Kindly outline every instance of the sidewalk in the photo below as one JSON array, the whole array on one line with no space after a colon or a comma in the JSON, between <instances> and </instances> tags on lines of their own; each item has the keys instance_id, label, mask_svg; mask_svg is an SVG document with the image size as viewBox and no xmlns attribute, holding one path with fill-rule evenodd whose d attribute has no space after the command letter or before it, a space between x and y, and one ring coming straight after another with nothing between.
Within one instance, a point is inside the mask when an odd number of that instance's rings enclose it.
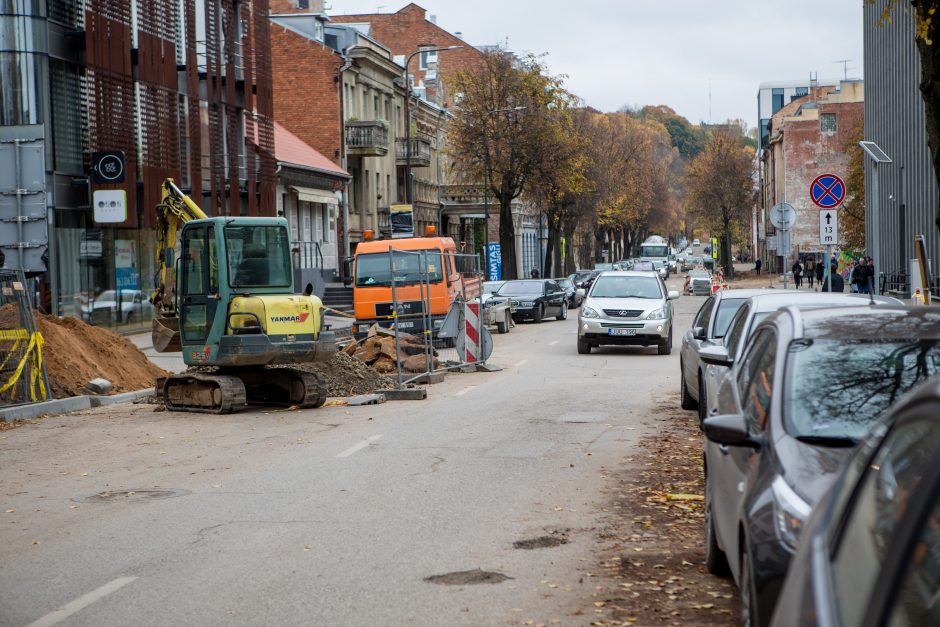
<instances>
[{"instance_id":1,"label":"sidewalk","mask_svg":"<svg viewBox=\"0 0 940 627\"><path fill-rule=\"evenodd\" d=\"M164 353L159 353L154 349L150 332L145 332L125 336L146 355L151 362L167 371L176 373L186 370L187 366L183 361L182 354L178 352Z\"/></svg>"}]
</instances>

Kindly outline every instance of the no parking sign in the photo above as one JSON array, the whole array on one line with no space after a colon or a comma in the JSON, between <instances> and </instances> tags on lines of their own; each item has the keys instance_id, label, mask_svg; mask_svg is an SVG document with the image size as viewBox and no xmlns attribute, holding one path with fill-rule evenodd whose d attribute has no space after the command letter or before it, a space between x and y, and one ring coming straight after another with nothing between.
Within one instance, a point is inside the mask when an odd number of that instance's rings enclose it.
<instances>
[{"instance_id":1,"label":"no parking sign","mask_svg":"<svg viewBox=\"0 0 940 627\"><path fill-rule=\"evenodd\" d=\"M823 209L832 209L839 206L844 200L846 193L846 188L844 182L839 176L832 174L822 174L812 181L810 192L813 202L819 207Z\"/></svg>"}]
</instances>

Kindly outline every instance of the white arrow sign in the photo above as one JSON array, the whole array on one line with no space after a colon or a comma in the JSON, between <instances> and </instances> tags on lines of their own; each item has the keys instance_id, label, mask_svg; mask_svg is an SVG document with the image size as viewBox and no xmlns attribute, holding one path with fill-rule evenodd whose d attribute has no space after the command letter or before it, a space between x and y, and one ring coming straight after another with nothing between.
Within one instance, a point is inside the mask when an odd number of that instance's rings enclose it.
<instances>
[{"instance_id":1,"label":"white arrow sign","mask_svg":"<svg viewBox=\"0 0 940 627\"><path fill-rule=\"evenodd\" d=\"M819 211L819 241L821 245L833 246L838 244L838 212L833 209Z\"/></svg>"}]
</instances>

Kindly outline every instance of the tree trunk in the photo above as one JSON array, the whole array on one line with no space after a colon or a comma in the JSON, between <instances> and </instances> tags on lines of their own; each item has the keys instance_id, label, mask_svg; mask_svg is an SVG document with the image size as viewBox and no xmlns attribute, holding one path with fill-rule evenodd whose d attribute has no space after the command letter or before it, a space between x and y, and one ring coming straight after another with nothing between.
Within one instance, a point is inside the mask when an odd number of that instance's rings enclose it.
<instances>
[{"instance_id":1,"label":"tree trunk","mask_svg":"<svg viewBox=\"0 0 940 627\"><path fill-rule=\"evenodd\" d=\"M500 205L500 218L499 229L502 263L502 278L505 280L519 279L517 271L517 256L514 223L511 208L511 198L499 197Z\"/></svg>"},{"instance_id":2,"label":"tree trunk","mask_svg":"<svg viewBox=\"0 0 940 627\"><path fill-rule=\"evenodd\" d=\"M554 254L552 258L554 275L558 277L567 276L563 265L562 250L562 234L560 229L556 228L553 238L554 240Z\"/></svg>"},{"instance_id":3,"label":"tree trunk","mask_svg":"<svg viewBox=\"0 0 940 627\"><path fill-rule=\"evenodd\" d=\"M603 255L603 251L605 240L605 236L607 232L606 228L596 228L594 232L595 238L595 244L594 259L595 263L604 261Z\"/></svg>"},{"instance_id":4,"label":"tree trunk","mask_svg":"<svg viewBox=\"0 0 940 627\"><path fill-rule=\"evenodd\" d=\"M552 263L553 259L555 239L552 225L549 221L545 251L545 255L541 262L542 269L541 270L543 278L547 278L552 276L553 268Z\"/></svg>"}]
</instances>

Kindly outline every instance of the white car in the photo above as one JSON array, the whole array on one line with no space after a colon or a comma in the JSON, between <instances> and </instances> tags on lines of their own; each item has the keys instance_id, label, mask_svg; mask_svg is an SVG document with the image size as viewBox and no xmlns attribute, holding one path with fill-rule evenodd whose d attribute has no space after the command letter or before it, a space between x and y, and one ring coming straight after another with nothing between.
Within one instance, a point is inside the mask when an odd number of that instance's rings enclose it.
<instances>
[{"instance_id":1,"label":"white car","mask_svg":"<svg viewBox=\"0 0 940 627\"><path fill-rule=\"evenodd\" d=\"M104 290L87 304L82 306L82 316L85 321L98 324L105 323L114 323L125 324L135 319L139 321L142 317L146 300L143 291L134 289L121 289L120 294L120 320L117 316L118 308L118 292L114 290Z\"/></svg>"},{"instance_id":2,"label":"white car","mask_svg":"<svg viewBox=\"0 0 940 627\"><path fill-rule=\"evenodd\" d=\"M694 239L693 242L693 247L699 247L701 244L699 239Z\"/></svg>"},{"instance_id":3,"label":"white car","mask_svg":"<svg viewBox=\"0 0 940 627\"><path fill-rule=\"evenodd\" d=\"M594 347L605 345L624 345L657 346L660 356L672 353L673 309L671 301L680 297L678 291L668 291L662 279L654 272L630 271L617 271L602 273L594 282L579 312L577 348L579 354L589 354Z\"/></svg>"}]
</instances>

